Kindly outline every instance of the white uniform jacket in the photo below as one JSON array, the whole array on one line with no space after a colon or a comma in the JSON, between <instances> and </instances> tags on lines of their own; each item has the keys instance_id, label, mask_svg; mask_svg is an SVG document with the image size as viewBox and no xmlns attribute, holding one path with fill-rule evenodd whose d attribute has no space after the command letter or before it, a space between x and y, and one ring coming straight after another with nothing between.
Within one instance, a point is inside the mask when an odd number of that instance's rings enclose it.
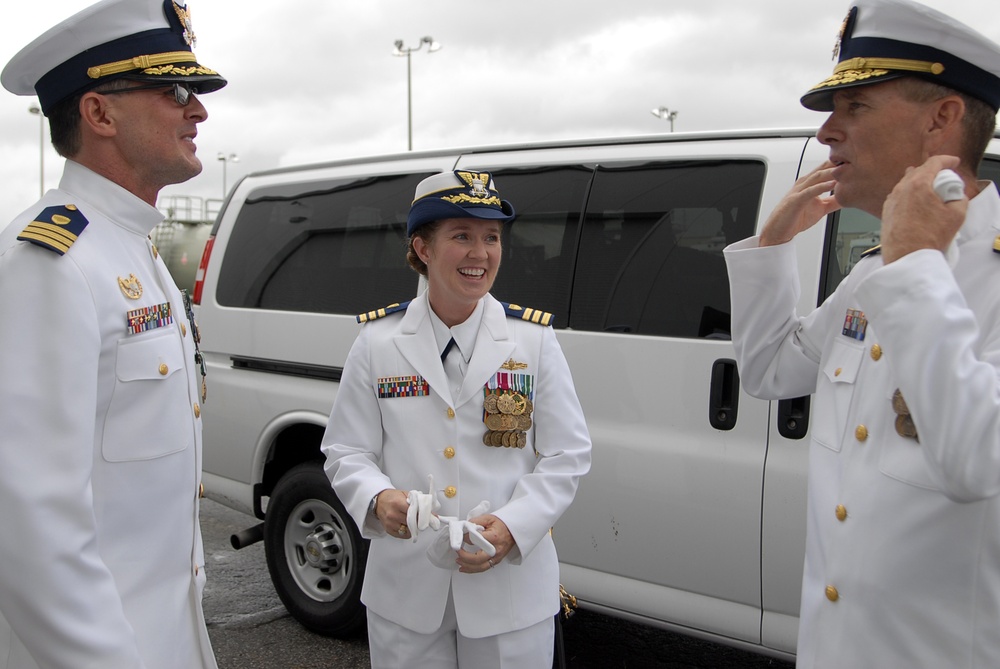
<instances>
[{"instance_id":1,"label":"white uniform jacket","mask_svg":"<svg viewBox=\"0 0 1000 669\"><path fill-rule=\"evenodd\" d=\"M816 392L811 417L807 543L798 644L799 667L936 667L994 669L1000 666L1000 255L992 250L1000 229L1000 198L992 183L973 199L957 239L958 259L952 270L944 254L933 250L918 251L885 266L879 254L864 258L825 303L804 319L793 314L799 291L793 243L760 249L755 238L726 249L732 290L734 339L742 382L751 394L772 399ZM920 439L898 435L892 395L900 391Z\"/></svg>"},{"instance_id":2,"label":"white uniform jacket","mask_svg":"<svg viewBox=\"0 0 1000 669\"><path fill-rule=\"evenodd\" d=\"M68 161L58 190L53 190L0 233L0 582L0 667L15 669L192 669L216 667L202 615L203 551L198 519L201 454L199 386L194 369L194 343L180 294L147 237L163 215L128 192L76 163ZM72 227L82 214L88 223L64 254L17 239L34 219L51 219L47 230ZM131 334L126 312L135 310L144 315ZM46 226L31 226L46 238Z\"/></svg>"},{"instance_id":3,"label":"white uniform jacket","mask_svg":"<svg viewBox=\"0 0 1000 669\"><path fill-rule=\"evenodd\" d=\"M421 295L401 312L365 324L351 351L323 443L327 472L338 495L366 537L372 538L362 595L363 602L378 615L419 633L432 633L440 626L451 585L459 628L464 636L479 638L521 629L555 614L558 609L558 562L549 530L572 501L580 478L589 470L591 441L567 364L552 328L508 317L502 305L489 295L485 296L483 320L462 387L452 399L434 335L426 295ZM442 506L438 513L463 519L481 500L489 500L492 512L506 523L518 546L493 569L481 574L466 574L435 567L426 556L427 545L437 537L432 529L420 533L415 541L386 537L381 524L367 512L373 495L387 488L426 491L431 474ZM512 372L529 378L534 394L533 426L527 431L524 448L484 446L484 388L509 360L526 365ZM394 396L379 385L387 379L415 376L427 383L426 395Z\"/></svg>"}]
</instances>

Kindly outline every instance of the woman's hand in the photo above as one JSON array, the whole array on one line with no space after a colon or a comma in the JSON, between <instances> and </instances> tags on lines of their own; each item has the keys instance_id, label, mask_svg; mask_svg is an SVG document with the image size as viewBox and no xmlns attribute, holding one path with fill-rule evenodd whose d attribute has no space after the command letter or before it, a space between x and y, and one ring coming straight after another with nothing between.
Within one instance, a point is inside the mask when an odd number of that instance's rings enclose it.
<instances>
[{"instance_id":1,"label":"woman's hand","mask_svg":"<svg viewBox=\"0 0 1000 669\"><path fill-rule=\"evenodd\" d=\"M484 551L480 550L474 553L462 549L458 551L458 557L459 571L465 573L481 573L489 570L501 562L504 558L514 547L516 543L505 523L497 517L491 514L470 518L469 521L484 528L480 534L496 548L495 556L491 557ZM471 543L467 534L464 539L466 544Z\"/></svg>"},{"instance_id":2,"label":"woman's hand","mask_svg":"<svg viewBox=\"0 0 1000 669\"><path fill-rule=\"evenodd\" d=\"M409 508L408 493L398 489L387 489L378 494L375 513L388 535L400 539L407 539L411 537L407 524L407 513Z\"/></svg>"}]
</instances>

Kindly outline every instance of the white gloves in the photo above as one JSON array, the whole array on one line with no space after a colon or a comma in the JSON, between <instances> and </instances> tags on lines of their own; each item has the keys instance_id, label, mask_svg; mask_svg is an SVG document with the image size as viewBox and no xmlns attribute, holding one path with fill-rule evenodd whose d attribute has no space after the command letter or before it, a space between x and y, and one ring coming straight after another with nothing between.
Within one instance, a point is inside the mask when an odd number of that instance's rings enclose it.
<instances>
[{"instance_id":1,"label":"white gloves","mask_svg":"<svg viewBox=\"0 0 1000 669\"><path fill-rule=\"evenodd\" d=\"M496 550L494 546L482 536L481 531L485 528L469 521L471 518L487 513L490 509L490 503L486 499L467 513L467 520L460 520L456 517L440 516L440 521L447 523L447 533L441 532L428 548L427 553L428 558L434 565L444 569L457 569L456 554L463 546L463 536L467 533L474 546L465 545L470 549L477 547L485 552L491 557L495 556Z\"/></svg>"},{"instance_id":2,"label":"white gloves","mask_svg":"<svg viewBox=\"0 0 1000 669\"><path fill-rule=\"evenodd\" d=\"M440 509L441 503L436 499L432 475L428 475L429 487L429 493L422 493L416 490L409 491L408 496L409 507L407 513L407 525L411 536L415 542L419 531L428 529L439 530L441 526L441 521L434 513Z\"/></svg>"},{"instance_id":3,"label":"white gloves","mask_svg":"<svg viewBox=\"0 0 1000 669\"><path fill-rule=\"evenodd\" d=\"M428 557L433 564L444 569L457 569L456 554L463 546L463 537L467 532L473 545L467 548L479 547L491 557L496 555L496 548L480 534L484 528L468 520L486 513L491 509L490 501L485 500L469 511L465 520L460 520L456 517L434 515L442 507L436 496L432 474L428 475L429 489L428 494L412 489L408 494L407 527L413 540L416 541L419 532L429 528L436 531L446 526L447 532L441 532L429 546L427 552Z\"/></svg>"}]
</instances>

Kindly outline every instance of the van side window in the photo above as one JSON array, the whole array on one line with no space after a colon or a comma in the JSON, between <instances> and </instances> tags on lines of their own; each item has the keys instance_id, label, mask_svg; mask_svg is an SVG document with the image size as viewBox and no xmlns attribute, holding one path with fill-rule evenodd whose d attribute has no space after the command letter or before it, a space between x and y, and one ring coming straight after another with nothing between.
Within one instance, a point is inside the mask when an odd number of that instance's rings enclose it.
<instances>
[{"instance_id":1,"label":"van side window","mask_svg":"<svg viewBox=\"0 0 1000 669\"><path fill-rule=\"evenodd\" d=\"M703 337L728 338L730 308L728 278L722 251L725 246L753 234L765 173L764 164L754 161L701 161L598 168L588 203L573 292L570 326L576 329L694 338Z\"/></svg>"},{"instance_id":2,"label":"van side window","mask_svg":"<svg viewBox=\"0 0 1000 669\"><path fill-rule=\"evenodd\" d=\"M491 293L498 299L549 312L556 316L555 327L567 327L573 274L578 245L580 221L587 192L594 168L570 165L535 169L497 170L493 172L503 198L512 202L518 215L504 231L501 267Z\"/></svg>"},{"instance_id":3,"label":"van side window","mask_svg":"<svg viewBox=\"0 0 1000 669\"><path fill-rule=\"evenodd\" d=\"M765 173L764 163L756 161L680 161L591 167L566 166L544 170L494 171L505 197L516 203L518 214L505 241L504 257L494 293L498 298L549 311L556 315L556 327L664 336L729 338L729 283L721 250L728 244L753 235Z\"/></svg>"},{"instance_id":4,"label":"van side window","mask_svg":"<svg viewBox=\"0 0 1000 669\"><path fill-rule=\"evenodd\" d=\"M416 184L431 173L420 173L268 187L252 192L242 207L223 259L217 293L218 302L224 306L323 313L356 314L375 307L407 299L416 293L418 276L405 262L405 222Z\"/></svg>"}]
</instances>

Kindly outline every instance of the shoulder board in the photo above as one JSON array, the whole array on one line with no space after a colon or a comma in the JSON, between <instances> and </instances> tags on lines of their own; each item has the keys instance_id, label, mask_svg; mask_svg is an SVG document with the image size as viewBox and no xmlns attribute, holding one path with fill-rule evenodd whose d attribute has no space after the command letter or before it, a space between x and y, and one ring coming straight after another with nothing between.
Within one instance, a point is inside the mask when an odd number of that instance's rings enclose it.
<instances>
[{"instance_id":1,"label":"shoulder board","mask_svg":"<svg viewBox=\"0 0 1000 669\"><path fill-rule=\"evenodd\" d=\"M554 321L554 317L551 313L529 308L525 308L515 304L501 302L508 316L511 317L545 326L552 326Z\"/></svg>"},{"instance_id":2,"label":"shoulder board","mask_svg":"<svg viewBox=\"0 0 1000 669\"><path fill-rule=\"evenodd\" d=\"M405 311L411 302L407 301L403 303L394 303L383 308L363 313L356 316L357 323L364 323L370 321L376 320L385 316L398 312Z\"/></svg>"},{"instance_id":3,"label":"shoulder board","mask_svg":"<svg viewBox=\"0 0 1000 669\"><path fill-rule=\"evenodd\" d=\"M26 241L38 245L62 255L66 253L82 232L88 226L88 221L74 204L47 207L18 235L17 240Z\"/></svg>"},{"instance_id":4,"label":"shoulder board","mask_svg":"<svg viewBox=\"0 0 1000 669\"><path fill-rule=\"evenodd\" d=\"M876 246L871 248L863 252L860 257L864 258L875 255L879 255L881 252L881 245Z\"/></svg>"}]
</instances>

